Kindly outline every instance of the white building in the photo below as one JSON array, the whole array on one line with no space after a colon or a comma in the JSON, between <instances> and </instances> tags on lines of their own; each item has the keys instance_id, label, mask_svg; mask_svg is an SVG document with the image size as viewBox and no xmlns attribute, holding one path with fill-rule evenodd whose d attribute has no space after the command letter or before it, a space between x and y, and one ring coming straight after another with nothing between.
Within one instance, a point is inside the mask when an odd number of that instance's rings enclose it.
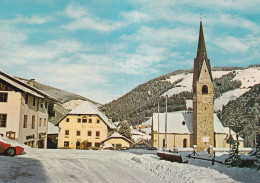
<instances>
[{"instance_id":1,"label":"white building","mask_svg":"<svg viewBox=\"0 0 260 183\"><path fill-rule=\"evenodd\" d=\"M30 83L30 85L18 79L8 75L0 71L0 135L13 139L22 144L30 145L31 147L35 147L46 148L47 140L46 136L47 132L48 124L47 126L48 121L49 113L53 113L52 109L55 101L57 101L56 99L35 88L31 86L34 82L33 79Z\"/></svg>"}]
</instances>

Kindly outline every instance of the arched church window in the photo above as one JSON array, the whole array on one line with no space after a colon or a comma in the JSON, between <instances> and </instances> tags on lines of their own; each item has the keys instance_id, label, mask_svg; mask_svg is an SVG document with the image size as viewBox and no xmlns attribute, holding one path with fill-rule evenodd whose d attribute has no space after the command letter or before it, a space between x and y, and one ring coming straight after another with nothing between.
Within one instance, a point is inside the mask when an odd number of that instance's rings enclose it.
<instances>
[{"instance_id":1,"label":"arched church window","mask_svg":"<svg viewBox=\"0 0 260 183\"><path fill-rule=\"evenodd\" d=\"M183 148L186 148L187 146L187 139L185 139L187 138L183 139Z\"/></svg>"},{"instance_id":2,"label":"arched church window","mask_svg":"<svg viewBox=\"0 0 260 183\"><path fill-rule=\"evenodd\" d=\"M208 86L207 85L203 85L202 88L202 94L208 94Z\"/></svg>"},{"instance_id":3,"label":"arched church window","mask_svg":"<svg viewBox=\"0 0 260 183\"><path fill-rule=\"evenodd\" d=\"M165 139L163 139L163 147L165 147Z\"/></svg>"}]
</instances>

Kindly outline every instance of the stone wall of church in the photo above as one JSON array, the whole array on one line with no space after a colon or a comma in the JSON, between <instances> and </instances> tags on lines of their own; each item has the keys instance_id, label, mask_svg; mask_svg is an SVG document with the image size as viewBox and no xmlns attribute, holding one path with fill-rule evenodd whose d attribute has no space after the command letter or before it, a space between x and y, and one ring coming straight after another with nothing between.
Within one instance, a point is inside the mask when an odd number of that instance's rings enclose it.
<instances>
[{"instance_id":1,"label":"stone wall of church","mask_svg":"<svg viewBox=\"0 0 260 183\"><path fill-rule=\"evenodd\" d=\"M201 70L198 82L196 84L196 93L194 93L194 108L193 113L194 111L193 117L194 127L193 125L194 131L194 144L198 146L197 147L198 151L202 151L207 150L210 146L214 146L214 98L213 100L214 93L213 84L211 80L209 72L206 65L205 61L204 60Z\"/></svg>"}]
</instances>

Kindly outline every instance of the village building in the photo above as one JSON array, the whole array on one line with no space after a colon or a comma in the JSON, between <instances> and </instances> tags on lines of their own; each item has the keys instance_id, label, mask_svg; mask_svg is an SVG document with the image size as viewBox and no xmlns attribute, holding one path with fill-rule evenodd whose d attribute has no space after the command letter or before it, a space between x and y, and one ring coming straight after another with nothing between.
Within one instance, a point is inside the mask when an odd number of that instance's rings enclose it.
<instances>
[{"instance_id":1,"label":"village building","mask_svg":"<svg viewBox=\"0 0 260 183\"><path fill-rule=\"evenodd\" d=\"M99 148L101 147L101 142L105 140L110 135L111 135L116 128L102 112L100 112L96 105L86 101L84 103L68 113L61 121L55 124L59 126L58 143L58 148L84 149Z\"/></svg>"},{"instance_id":2,"label":"village building","mask_svg":"<svg viewBox=\"0 0 260 183\"><path fill-rule=\"evenodd\" d=\"M192 102L193 112L188 112L182 111L170 113L161 113L158 117L158 113L153 114L152 131L153 147L164 147L171 148L175 147L180 148L184 148L196 146L198 151L202 151L207 150L211 147L225 148L230 146L227 139L236 139L234 132L223 126L214 112L214 95L213 80L211 70L210 61L207 56L203 30L202 21L200 21L200 27L198 43L197 54L196 58L194 59L193 80L193 100ZM240 147L243 147L243 139L240 138ZM167 125L165 125L165 121L167 121ZM166 136L164 135L166 130Z\"/></svg>"},{"instance_id":3,"label":"village building","mask_svg":"<svg viewBox=\"0 0 260 183\"><path fill-rule=\"evenodd\" d=\"M173 112L167 113L167 135L166 133L167 141L167 148L192 148L195 144L194 140L193 121L193 116L192 112L182 111ZM214 140L213 138L214 143L211 147L222 148L230 148L230 143L228 143L229 135L234 141L236 138L236 133L231 130L227 127L223 126L216 114L214 114ZM165 123L166 113L159 113L159 124L158 123L158 113L153 113L153 147L160 148L165 147ZM240 147L243 147L244 142L242 138L239 138L240 143ZM158 128L159 130L159 137L158 134ZM159 138L159 143L157 142ZM159 125L159 129L158 126Z\"/></svg>"},{"instance_id":4,"label":"village building","mask_svg":"<svg viewBox=\"0 0 260 183\"><path fill-rule=\"evenodd\" d=\"M32 147L46 148L47 140L46 133L47 135L47 126L49 114L53 115L54 114L53 110L54 102L58 102L56 99L41 91L33 87L34 80L30 80L29 84L17 78L11 76L5 73L0 71L0 135L5 136L11 139L15 140L20 143L28 145Z\"/></svg>"},{"instance_id":5,"label":"village building","mask_svg":"<svg viewBox=\"0 0 260 183\"><path fill-rule=\"evenodd\" d=\"M123 148L127 148L132 147L130 146L134 143L132 141L123 136L117 132L114 132L113 134L106 139L102 141L103 146L107 144L112 144L115 150L119 150Z\"/></svg>"},{"instance_id":6,"label":"village building","mask_svg":"<svg viewBox=\"0 0 260 183\"><path fill-rule=\"evenodd\" d=\"M137 142L136 140L132 146L132 148L149 148L150 147L148 143L143 139L138 139Z\"/></svg>"},{"instance_id":7,"label":"village building","mask_svg":"<svg viewBox=\"0 0 260 183\"><path fill-rule=\"evenodd\" d=\"M132 138L135 142L140 139L150 140L151 139L151 135L148 135L136 129L131 129L131 132Z\"/></svg>"}]
</instances>

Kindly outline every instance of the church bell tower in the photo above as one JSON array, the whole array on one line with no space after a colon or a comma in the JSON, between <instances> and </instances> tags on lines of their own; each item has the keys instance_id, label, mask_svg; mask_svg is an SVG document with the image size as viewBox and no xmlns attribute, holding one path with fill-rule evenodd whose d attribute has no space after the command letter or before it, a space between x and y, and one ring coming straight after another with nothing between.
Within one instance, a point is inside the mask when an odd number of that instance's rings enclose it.
<instances>
[{"instance_id":1,"label":"church bell tower","mask_svg":"<svg viewBox=\"0 0 260 183\"><path fill-rule=\"evenodd\" d=\"M193 121L194 141L194 145L197 145L197 150L202 151L207 150L210 146L214 146L214 92L212 75L211 70L210 61L207 57L206 47L205 43L203 30L202 21L200 21L200 26L198 43L197 54L196 58L194 59L193 78Z\"/></svg>"}]
</instances>

